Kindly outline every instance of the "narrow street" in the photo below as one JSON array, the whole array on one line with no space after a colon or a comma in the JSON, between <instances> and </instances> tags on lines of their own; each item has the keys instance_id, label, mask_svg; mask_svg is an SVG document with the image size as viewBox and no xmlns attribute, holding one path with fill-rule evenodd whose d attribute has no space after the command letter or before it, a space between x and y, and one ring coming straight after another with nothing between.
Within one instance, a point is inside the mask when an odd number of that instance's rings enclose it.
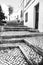
<instances>
[{"instance_id":1,"label":"narrow street","mask_svg":"<svg viewBox=\"0 0 43 65\"><path fill-rule=\"evenodd\" d=\"M43 65L43 0L0 0L0 65Z\"/></svg>"}]
</instances>

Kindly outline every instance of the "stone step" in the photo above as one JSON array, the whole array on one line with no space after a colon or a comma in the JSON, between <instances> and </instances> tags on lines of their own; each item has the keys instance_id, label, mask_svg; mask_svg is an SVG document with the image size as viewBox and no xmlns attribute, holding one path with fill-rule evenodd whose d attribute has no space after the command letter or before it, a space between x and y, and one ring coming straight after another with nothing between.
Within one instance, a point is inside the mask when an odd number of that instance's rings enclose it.
<instances>
[{"instance_id":1,"label":"stone step","mask_svg":"<svg viewBox=\"0 0 43 65\"><path fill-rule=\"evenodd\" d=\"M4 44L5 43L6 44L6 43L19 43L19 42L22 43L22 42L26 43L28 45L33 48L37 53L41 54L43 56L43 50L42 51L41 48L34 45L27 40L26 39L23 39L21 38L21 39L20 38L19 39L18 38L16 39L16 38L12 38L12 39L3 39L1 40L1 43L3 43ZM37 51L37 50L39 50ZM30 44L29 43L30 43ZM38 44L38 43L37 44ZM39 52L38 52L39 51ZM41 53L40 53L41 52Z\"/></svg>"},{"instance_id":2,"label":"stone step","mask_svg":"<svg viewBox=\"0 0 43 65\"><path fill-rule=\"evenodd\" d=\"M17 26L9 26L5 25L7 26L3 26L4 31L25 31L36 32L40 32L38 30L33 28L29 28L26 26L21 25Z\"/></svg>"},{"instance_id":3,"label":"stone step","mask_svg":"<svg viewBox=\"0 0 43 65\"><path fill-rule=\"evenodd\" d=\"M38 30L26 28L24 27L16 27L14 28L5 28L4 31L24 31L35 32L40 32Z\"/></svg>"},{"instance_id":4,"label":"stone step","mask_svg":"<svg viewBox=\"0 0 43 65\"><path fill-rule=\"evenodd\" d=\"M5 32L5 31L0 33L2 33L0 36L16 36L19 35L17 36L23 35L27 35L31 33L32 32L24 31L7 31Z\"/></svg>"},{"instance_id":5,"label":"stone step","mask_svg":"<svg viewBox=\"0 0 43 65\"><path fill-rule=\"evenodd\" d=\"M12 38L21 38L28 37L26 38L31 37L38 37L43 36L43 33L34 33L33 31L33 33L26 31L14 31L16 32L12 31L13 32L9 31L10 32L6 31L8 32L1 32L0 38L4 37L2 38L9 38L7 39Z\"/></svg>"},{"instance_id":6,"label":"stone step","mask_svg":"<svg viewBox=\"0 0 43 65\"><path fill-rule=\"evenodd\" d=\"M9 43L19 43L20 42L21 43L25 41L21 39L16 39L18 40L1 40L1 44L2 44L6 43L4 44Z\"/></svg>"}]
</instances>

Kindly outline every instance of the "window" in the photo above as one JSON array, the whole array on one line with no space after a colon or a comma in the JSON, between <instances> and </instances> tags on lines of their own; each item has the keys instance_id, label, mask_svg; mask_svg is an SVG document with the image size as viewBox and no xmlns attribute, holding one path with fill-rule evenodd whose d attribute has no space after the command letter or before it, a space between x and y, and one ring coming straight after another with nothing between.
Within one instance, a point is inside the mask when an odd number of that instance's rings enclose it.
<instances>
[{"instance_id":1,"label":"window","mask_svg":"<svg viewBox=\"0 0 43 65\"><path fill-rule=\"evenodd\" d=\"M28 20L28 11L25 15L25 22L29 21Z\"/></svg>"}]
</instances>

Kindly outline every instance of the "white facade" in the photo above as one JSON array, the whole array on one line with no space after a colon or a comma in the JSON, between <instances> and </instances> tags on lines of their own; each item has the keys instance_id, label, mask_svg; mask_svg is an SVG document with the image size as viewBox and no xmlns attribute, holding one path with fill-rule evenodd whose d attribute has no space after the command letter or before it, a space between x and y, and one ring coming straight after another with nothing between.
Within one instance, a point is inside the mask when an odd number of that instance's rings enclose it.
<instances>
[{"instance_id":1,"label":"white facade","mask_svg":"<svg viewBox=\"0 0 43 65\"><path fill-rule=\"evenodd\" d=\"M21 0L21 4L20 4L18 12L17 10L17 15L19 20L23 20L23 15L21 18L21 10L22 12L22 16L23 14L24 8L24 4L23 0Z\"/></svg>"},{"instance_id":2,"label":"white facade","mask_svg":"<svg viewBox=\"0 0 43 65\"><path fill-rule=\"evenodd\" d=\"M36 16L35 11L35 7L39 2L39 15L38 26L38 30L41 32L43 32L43 0L30 0L32 1L28 0L24 0L24 25L30 27L31 28L35 28L35 14ZM25 19L25 15L28 11L28 21L26 23ZM27 2L26 3L26 1L27 1ZM30 1L30 2L29 3L29 1Z\"/></svg>"},{"instance_id":3,"label":"white facade","mask_svg":"<svg viewBox=\"0 0 43 65\"><path fill-rule=\"evenodd\" d=\"M43 31L43 0L40 0L40 4L39 13L39 29L42 33Z\"/></svg>"}]
</instances>

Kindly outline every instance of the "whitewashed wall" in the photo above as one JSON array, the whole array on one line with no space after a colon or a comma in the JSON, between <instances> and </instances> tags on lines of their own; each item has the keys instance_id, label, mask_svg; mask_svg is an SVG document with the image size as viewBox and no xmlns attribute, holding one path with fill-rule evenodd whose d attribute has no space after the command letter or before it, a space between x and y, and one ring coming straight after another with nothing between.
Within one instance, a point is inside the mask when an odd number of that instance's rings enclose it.
<instances>
[{"instance_id":1,"label":"whitewashed wall","mask_svg":"<svg viewBox=\"0 0 43 65\"><path fill-rule=\"evenodd\" d=\"M43 32L43 0L38 0L40 1L40 5L39 14L39 31L42 32Z\"/></svg>"},{"instance_id":2,"label":"whitewashed wall","mask_svg":"<svg viewBox=\"0 0 43 65\"><path fill-rule=\"evenodd\" d=\"M21 14L21 9L23 13L24 5L23 0L22 0L18 11L17 14L19 16L19 20L21 20L24 18L21 19L21 16L20 18Z\"/></svg>"},{"instance_id":3,"label":"whitewashed wall","mask_svg":"<svg viewBox=\"0 0 43 65\"><path fill-rule=\"evenodd\" d=\"M31 28L33 28L36 27L34 26L35 25L35 12L34 12L34 6L36 6L36 4L39 2L39 0L35 0L35 2L30 6L30 4L24 9L25 11L24 11L24 25L25 25ZM25 13L28 12L28 22L25 22ZM29 6L30 6L30 7Z\"/></svg>"}]
</instances>

